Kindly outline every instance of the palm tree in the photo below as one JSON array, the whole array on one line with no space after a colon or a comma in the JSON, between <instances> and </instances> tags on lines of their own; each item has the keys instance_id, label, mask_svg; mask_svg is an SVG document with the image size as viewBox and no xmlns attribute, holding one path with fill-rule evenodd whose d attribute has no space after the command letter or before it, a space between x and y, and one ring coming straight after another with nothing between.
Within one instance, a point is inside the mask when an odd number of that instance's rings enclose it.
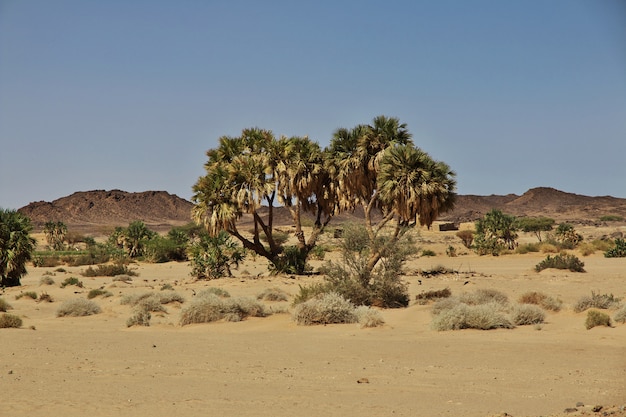
<instances>
[{"instance_id":1,"label":"palm tree","mask_svg":"<svg viewBox=\"0 0 626 417\"><path fill-rule=\"evenodd\" d=\"M63 250L65 238L67 234L68 230L67 226L61 221L49 221L45 223L43 231L46 236L47 241L50 246L56 251Z\"/></svg>"},{"instance_id":2,"label":"palm tree","mask_svg":"<svg viewBox=\"0 0 626 417\"><path fill-rule=\"evenodd\" d=\"M20 285L20 279L27 273L26 268L26 263L31 260L35 248L36 242L29 234L32 230L30 220L15 210L10 210L0 209L0 285L5 286L16 286Z\"/></svg>"},{"instance_id":3,"label":"palm tree","mask_svg":"<svg viewBox=\"0 0 626 417\"><path fill-rule=\"evenodd\" d=\"M206 175L200 178L194 186L194 206L192 214L196 222L203 223L213 237L223 230L238 239L244 247L266 258L275 265L281 264L284 248L274 238L273 223L275 204L279 203L290 210L296 231L300 255L305 257L314 245L318 235L330 219L335 204L330 201L327 177L324 170L323 157L319 145L306 138L295 137L275 139L271 131L256 128L243 130L240 137L221 137L218 148L207 151L208 161L205 165ZM301 222L302 212L314 212L317 217L316 226L308 241L304 237ZM237 227L237 223L244 214L251 215L253 222L252 239L244 237ZM261 209L267 207L267 215L261 215ZM262 235L267 243L267 247L261 240Z\"/></svg>"}]
</instances>

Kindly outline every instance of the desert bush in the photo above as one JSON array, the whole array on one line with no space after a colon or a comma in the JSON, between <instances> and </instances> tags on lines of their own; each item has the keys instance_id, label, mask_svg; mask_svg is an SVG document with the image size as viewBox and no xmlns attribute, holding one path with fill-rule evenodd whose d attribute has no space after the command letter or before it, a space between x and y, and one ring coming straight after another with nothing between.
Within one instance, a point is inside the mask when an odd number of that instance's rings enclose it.
<instances>
[{"instance_id":1,"label":"desert bush","mask_svg":"<svg viewBox=\"0 0 626 417\"><path fill-rule=\"evenodd\" d=\"M511 313L511 319L514 324L519 326L524 325L529 325L543 323L545 319L545 313L543 309L536 305L530 304L518 304L513 307Z\"/></svg>"},{"instance_id":2,"label":"desert bush","mask_svg":"<svg viewBox=\"0 0 626 417\"><path fill-rule=\"evenodd\" d=\"M46 292L42 292L39 296L38 302L40 303L43 302L53 302L53 300L51 296L47 293Z\"/></svg>"},{"instance_id":3,"label":"desert bush","mask_svg":"<svg viewBox=\"0 0 626 417\"><path fill-rule=\"evenodd\" d=\"M566 269L573 272L585 272L584 267L584 263L578 259L575 255L567 254L559 254L553 257L549 255L545 259L535 266L535 271L538 272L548 268L562 269Z\"/></svg>"},{"instance_id":4,"label":"desert bush","mask_svg":"<svg viewBox=\"0 0 626 417\"><path fill-rule=\"evenodd\" d=\"M541 232L547 232L552 230L555 220L551 218L543 217L525 217L516 219L516 226L523 231L530 233L534 233L540 243L542 241Z\"/></svg>"},{"instance_id":5,"label":"desert bush","mask_svg":"<svg viewBox=\"0 0 626 417\"><path fill-rule=\"evenodd\" d=\"M449 257L456 257L457 255L456 249L454 246L450 245L446 250L446 255Z\"/></svg>"},{"instance_id":6,"label":"desert bush","mask_svg":"<svg viewBox=\"0 0 626 417\"><path fill-rule=\"evenodd\" d=\"M616 239L615 240L615 246L612 248L607 250L604 254L605 257L609 258L622 257L626 257L626 240L618 238Z\"/></svg>"},{"instance_id":7,"label":"desert bush","mask_svg":"<svg viewBox=\"0 0 626 417\"><path fill-rule=\"evenodd\" d=\"M309 272L313 269L307 263L308 253L293 245L289 245L284 247L283 251L277 258L272 260L269 265L269 272L274 275L279 274L304 274Z\"/></svg>"},{"instance_id":8,"label":"desert bush","mask_svg":"<svg viewBox=\"0 0 626 417\"><path fill-rule=\"evenodd\" d=\"M494 303L499 305L504 306L508 305L508 296L500 291L493 289L478 289L473 292L466 293L462 293L459 297L459 301L466 304L471 305L480 305Z\"/></svg>"},{"instance_id":9,"label":"desert bush","mask_svg":"<svg viewBox=\"0 0 626 417\"><path fill-rule=\"evenodd\" d=\"M519 254L523 254L539 252L540 250L541 244L537 242L533 243L528 243L521 245L520 245L515 249L515 253Z\"/></svg>"},{"instance_id":10,"label":"desert bush","mask_svg":"<svg viewBox=\"0 0 626 417\"><path fill-rule=\"evenodd\" d=\"M585 242L580 244L579 244L577 249L578 249L582 256L587 256L591 255L595 253L595 249L594 245L590 242Z\"/></svg>"},{"instance_id":11,"label":"desert bush","mask_svg":"<svg viewBox=\"0 0 626 417\"><path fill-rule=\"evenodd\" d=\"M423 292L419 294L415 298L418 304L423 305L427 303L432 300L437 300L450 297L452 294L450 288L446 288L442 290L434 290Z\"/></svg>"},{"instance_id":12,"label":"desert bush","mask_svg":"<svg viewBox=\"0 0 626 417\"><path fill-rule=\"evenodd\" d=\"M117 275L113 276L112 281L115 282L129 282L133 281L133 279L130 275L124 274L119 274L121 275Z\"/></svg>"},{"instance_id":13,"label":"desert bush","mask_svg":"<svg viewBox=\"0 0 626 417\"><path fill-rule=\"evenodd\" d=\"M54 279L52 277L48 276L44 276L40 278L39 285L54 285L55 283Z\"/></svg>"},{"instance_id":14,"label":"desert bush","mask_svg":"<svg viewBox=\"0 0 626 417\"><path fill-rule=\"evenodd\" d=\"M492 209L490 212L486 213L484 217L475 222L475 234L474 245L476 252L480 255L485 255L490 254L496 256L506 249L512 250L516 247L517 231L518 230L515 216L505 214L496 209Z\"/></svg>"},{"instance_id":15,"label":"desert bush","mask_svg":"<svg viewBox=\"0 0 626 417\"><path fill-rule=\"evenodd\" d=\"M432 328L438 331L469 329L475 329L486 330L500 328L513 328L514 326L511 322L500 310L501 306L495 303L476 305L468 305L463 303L459 303L450 309L443 310L438 314L434 316L432 323Z\"/></svg>"},{"instance_id":16,"label":"desert bush","mask_svg":"<svg viewBox=\"0 0 626 417\"><path fill-rule=\"evenodd\" d=\"M146 293L124 295L120 300L120 304L134 306L142 306L150 311L157 312L157 311L166 312L162 305L174 302L182 303L186 300L176 292L144 292Z\"/></svg>"},{"instance_id":17,"label":"desert bush","mask_svg":"<svg viewBox=\"0 0 626 417\"><path fill-rule=\"evenodd\" d=\"M113 294L109 291L104 290L100 289L93 289L91 290L90 290L87 296L88 299L92 299L96 297L101 296L105 298L113 296Z\"/></svg>"},{"instance_id":18,"label":"desert bush","mask_svg":"<svg viewBox=\"0 0 626 417\"><path fill-rule=\"evenodd\" d=\"M208 294L202 297L196 297L187 308L182 311L180 322L181 326L194 323L207 323L217 321L223 319L227 321L240 321L248 317L263 317L267 315L263 305L252 299L242 298L221 298L214 294Z\"/></svg>"},{"instance_id":19,"label":"desert bush","mask_svg":"<svg viewBox=\"0 0 626 417\"><path fill-rule=\"evenodd\" d=\"M0 298L0 312L5 312L13 308L7 301L2 298Z\"/></svg>"},{"instance_id":20,"label":"desert bush","mask_svg":"<svg viewBox=\"0 0 626 417\"><path fill-rule=\"evenodd\" d=\"M472 245L474 238L474 232L470 230L461 230L456 233L456 236L460 238L466 248L470 249Z\"/></svg>"},{"instance_id":21,"label":"desert bush","mask_svg":"<svg viewBox=\"0 0 626 417\"><path fill-rule=\"evenodd\" d=\"M587 314L585 325L586 329L590 329L597 326L604 326L611 327L611 320L609 315L603 312L596 310L590 310Z\"/></svg>"},{"instance_id":22,"label":"desert bush","mask_svg":"<svg viewBox=\"0 0 626 417\"><path fill-rule=\"evenodd\" d=\"M61 265L61 261L59 255L49 255L37 254L33 257L32 262L34 267L55 267Z\"/></svg>"},{"instance_id":23,"label":"desert bush","mask_svg":"<svg viewBox=\"0 0 626 417\"><path fill-rule=\"evenodd\" d=\"M355 311L355 306L338 293L330 292L316 298L311 299L296 306L293 313L293 319L299 325L313 325L324 324L347 323L355 323L359 321Z\"/></svg>"},{"instance_id":24,"label":"desert bush","mask_svg":"<svg viewBox=\"0 0 626 417\"><path fill-rule=\"evenodd\" d=\"M321 295L325 293L331 292L330 286L326 283L315 283L307 285L299 285L299 292L295 296L291 305L295 306L299 304Z\"/></svg>"},{"instance_id":25,"label":"desert bush","mask_svg":"<svg viewBox=\"0 0 626 417\"><path fill-rule=\"evenodd\" d=\"M540 252L543 253L558 253L559 249L555 243L548 242L544 242L539 245Z\"/></svg>"},{"instance_id":26,"label":"desert bush","mask_svg":"<svg viewBox=\"0 0 626 417\"><path fill-rule=\"evenodd\" d=\"M221 288L214 287L210 287L200 291L197 295L197 297L203 297L212 294L222 298L227 298L231 297L231 295L228 291Z\"/></svg>"},{"instance_id":27,"label":"desert bush","mask_svg":"<svg viewBox=\"0 0 626 417\"><path fill-rule=\"evenodd\" d=\"M315 245L311 250L309 254L311 258L319 260L323 260L324 259L326 254L329 250L330 249L325 246L321 245Z\"/></svg>"},{"instance_id":28,"label":"desert bush","mask_svg":"<svg viewBox=\"0 0 626 417\"><path fill-rule=\"evenodd\" d=\"M578 313L586 310L591 308L604 309L615 309L620 307L621 300L612 294L597 294L592 291L591 296L584 296L579 299L574 306L574 311Z\"/></svg>"},{"instance_id":29,"label":"desert bush","mask_svg":"<svg viewBox=\"0 0 626 417\"><path fill-rule=\"evenodd\" d=\"M428 249L424 249L423 251L422 249L421 256L424 257L435 257L436 255L436 253L432 250Z\"/></svg>"},{"instance_id":30,"label":"desert bush","mask_svg":"<svg viewBox=\"0 0 626 417\"><path fill-rule=\"evenodd\" d=\"M605 252L612 248L615 244L613 240L611 239L594 239L591 243L593 246L595 250Z\"/></svg>"},{"instance_id":31,"label":"desert bush","mask_svg":"<svg viewBox=\"0 0 626 417\"><path fill-rule=\"evenodd\" d=\"M187 246L187 240L183 239L181 240L167 236L165 237L156 235L144 243L144 259L149 262L158 263L162 263L172 261L183 261L187 260L187 256L186 252Z\"/></svg>"},{"instance_id":32,"label":"desert bush","mask_svg":"<svg viewBox=\"0 0 626 417\"><path fill-rule=\"evenodd\" d=\"M101 313L101 308L93 301L81 298L66 300L59 308L56 313L57 317L71 316L74 317L87 316Z\"/></svg>"},{"instance_id":33,"label":"desert bush","mask_svg":"<svg viewBox=\"0 0 626 417\"><path fill-rule=\"evenodd\" d=\"M381 313L379 311L367 306L360 306L355 309L355 314L360 327L363 328L368 328L381 326L385 323Z\"/></svg>"},{"instance_id":34,"label":"desert bush","mask_svg":"<svg viewBox=\"0 0 626 417\"><path fill-rule=\"evenodd\" d=\"M150 326L151 315L150 311L142 309L137 309L135 312L126 322L127 327L138 326Z\"/></svg>"},{"instance_id":35,"label":"desert bush","mask_svg":"<svg viewBox=\"0 0 626 417\"><path fill-rule=\"evenodd\" d=\"M423 270L421 269L417 271L417 274L428 278L429 277L441 275L453 274L457 272L450 268L447 268L442 265L437 265L429 269L425 269Z\"/></svg>"},{"instance_id":36,"label":"desert bush","mask_svg":"<svg viewBox=\"0 0 626 417\"><path fill-rule=\"evenodd\" d=\"M171 284L167 283L165 285L164 283L160 289L162 291L170 290L174 290L173 286Z\"/></svg>"},{"instance_id":37,"label":"desert bush","mask_svg":"<svg viewBox=\"0 0 626 417\"><path fill-rule=\"evenodd\" d=\"M61 288L65 288L66 286L71 285L76 286L80 288L83 288L83 283L78 278L74 277L68 277L62 282L60 286Z\"/></svg>"},{"instance_id":38,"label":"desert bush","mask_svg":"<svg viewBox=\"0 0 626 417\"><path fill-rule=\"evenodd\" d=\"M15 315L11 314L5 314L7 313L0 315L0 328L19 328L21 327L23 323L21 318Z\"/></svg>"},{"instance_id":39,"label":"desert bush","mask_svg":"<svg viewBox=\"0 0 626 417\"><path fill-rule=\"evenodd\" d=\"M537 305L546 310L553 311L560 311L563 303L559 300L554 298L540 292L531 291L523 294L518 298L518 303L523 304L530 304Z\"/></svg>"},{"instance_id":40,"label":"desert bush","mask_svg":"<svg viewBox=\"0 0 626 417\"><path fill-rule=\"evenodd\" d=\"M128 265L117 263L115 264L111 264L97 265L95 269L91 266L81 273L82 276L89 277L105 276L114 277L121 275L136 276L137 273L129 269Z\"/></svg>"},{"instance_id":41,"label":"desert bush","mask_svg":"<svg viewBox=\"0 0 626 417\"><path fill-rule=\"evenodd\" d=\"M245 253L231 238L227 232L222 231L216 236L211 236L207 234L200 235L188 248L188 256L190 260L192 268L191 275L199 279L214 279L232 276L231 268L236 268L245 257Z\"/></svg>"},{"instance_id":42,"label":"desert bush","mask_svg":"<svg viewBox=\"0 0 626 417\"><path fill-rule=\"evenodd\" d=\"M440 299L435 302L432 307L431 314L434 316L438 315L446 310L450 310L457 306L461 303L458 297L454 297L450 296L452 297L444 298Z\"/></svg>"},{"instance_id":43,"label":"desert bush","mask_svg":"<svg viewBox=\"0 0 626 417\"><path fill-rule=\"evenodd\" d=\"M626 323L626 304L625 304L618 310L614 317L614 321L622 323Z\"/></svg>"},{"instance_id":44,"label":"desert bush","mask_svg":"<svg viewBox=\"0 0 626 417\"><path fill-rule=\"evenodd\" d=\"M619 215L602 215L599 220L603 222L619 222L624 221L624 217L623 217Z\"/></svg>"},{"instance_id":45,"label":"desert bush","mask_svg":"<svg viewBox=\"0 0 626 417\"><path fill-rule=\"evenodd\" d=\"M269 288L264 290L260 294L256 295L258 300L273 301L288 301L288 294L280 288Z\"/></svg>"},{"instance_id":46,"label":"desert bush","mask_svg":"<svg viewBox=\"0 0 626 417\"><path fill-rule=\"evenodd\" d=\"M28 291L26 292L22 292L19 294L15 296L16 300L18 300L24 297L26 297L36 300L37 298L38 297L36 292L32 291Z\"/></svg>"}]
</instances>

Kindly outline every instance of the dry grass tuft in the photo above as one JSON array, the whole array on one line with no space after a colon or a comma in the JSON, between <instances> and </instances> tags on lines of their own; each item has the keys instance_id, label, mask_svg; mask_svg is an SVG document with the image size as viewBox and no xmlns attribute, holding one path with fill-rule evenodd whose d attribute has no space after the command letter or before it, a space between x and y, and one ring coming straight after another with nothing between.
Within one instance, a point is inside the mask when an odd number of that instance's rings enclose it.
<instances>
[{"instance_id":1,"label":"dry grass tuft","mask_svg":"<svg viewBox=\"0 0 626 417\"><path fill-rule=\"evenodd\" d=\"M222 298L227 298L231 297L230 293L227 291L221 288L213 287L209 287L199 292L197 295L198 298L201 298L205 296L210 295L212 294Z\"/></svg>"},{"instance_id":2,"label":"dry grass tuft","mask_svg":"<svg viewBox=\"0 0 626 417\"><path fill-rule=\"evenodd\" d=\"M530 304L537 305L541 307L546 310L553 311L557 312L561 310L562 306L562 301L558 300L543 293L534 291L530 291L523 294L519 297L518 302L521 304Z\"/></svg>"},{"instance_id":3,"label":"dry grass tuft","mask_svg":"<svg viewBox=\"0 0 626 417\"><path fill-rule=\"evenodd\" d=\"M510 320L500 311L502 307L499 303L493 303L474 305L470 305L458 302L454 307L442 311L433 317L432 328L438 331L469 329L476 329L485 330L501 328L505 328L509 329L514 327Z\"/></svg>"},{"instance_id":4,"label":"dry grass tuft","mask_svg":"<svg viewBox=\"0 0 626 417\"><path fill-rule=\"evenodd\" d=\"M269 288L264 290L259 294L257 295L257 299L267 301L288 301L288 294L280 288Z\"/></svg>"},{"instance_id":5,"label":"dry grass tuft","mask_svg":"<svg viewBox=\"0 0 626 417\"><path fill-rule=\"evenodd\" d=\"M587 317L585 322L585 326L588 330L594 327L601 326L611 327L611 320L609 315L603 312L596 310L591 310L587 312Z\"/></svg>"},{"instance_id":6,"label":"dry grass tuft","mask_svg":"<svg viewBox=\"0 0 626 417\"><path fill-rule=\"evenodd\" d=\"M293 316L294 321L299 325L313 325L324 324L347 323L354 323L358 322L358 318L356 314L354 305L337 293L331 292L322 295L321 297L311 299L297 305L294 311Z\"/></svg>"},{"instance_id":7,"label":"dry grass tuft","mask_svg":"<svg viewBox=\"0 0 626 417\"><path fill-rule=\"evenodd\" d=\"M574 306L574 311L579 313L591 308L604 309L616 309L621 307L620 299L615 297L613 294L597 294L592 291L591 296L584 296L579 299Z\"/></svg>"},{"instance_id":8,"label":"dry grass tuft","mask_svg":"<svg viewBox=\"0 0 626 417\"><path fill-rule=\"evenodd\" d=\"M5 312L13 308L7 301L2 298L0 298L0 312Z\"/></svg>"},{"instance_id":9,"label":"dry grass tuft","mask_svg":"<svg viewBox=\"0 0 626 417\"><path fill-rule=\"evenodd\" d=\"M614 319L615 321L623 324L626 323L626 304L625 304L618 310L614 317Z\"/></svg>"},{"instance_id":10,"label":"dry grass tuft","mask_svg":"<svg viewBox=\"0 0 626 417\"><path fill-rule=\"evenodd\" d=\"M214 294L207 294L205 295L196 297L189 306L182 311L180 322L181 326L194 323L208 323L220 320L233 321L240 321L248 317L263 317L268 314L262 305L255 300L247 298L221 298Z\"/></svg>"},{"instance_id":11,"label":"dry grass tuft","mask_svg":"<svg viewBox=\"0 0 626 417\"><path fill-rule=\"evenodd\" d=\"M74 317L87 316L101 313L101 308L93 301L81 298L66 300L59 308L56 313L57 317L71 316Z\"/></svg>"},{"instance_id":12,"label":"dry grass tuft","mask_svg":"<svg viewBox=\"0 0 626 417\"><path fill-rule=\"evenodd\" d=\"M450 288L446 288L442 290L435 290L423 292L417 295L416 294L416 298L417 304L423 305L427 304L430 300L437 300L451 297L452 294Z\"/></svg>"},{"instance_id":13,"label":"dry grass tuft","mask_svg":"<svg viewBox=\"0 0 626 417\"><path fill-rule=\"evenodd\" d=\"M500 291L493 289L479 289L471 293L463 293L459 298L460 302L470 305L480 305L494 303L504 306L508 305L508 296Z\"/></svg>"},{"instance_id":14,"label":"dry grass tuft","mask_svg":"<svg viewBox=\"0 0 626 417\"><path fill-rule=\"evenodd\" d=\"M140 308L140 309L136 310L135 314L128 319L126 323L127 327L138 326L150 326L151 314L150 312Z\"/></svg>"},{"instance_id":15,"label":"dry grass tuft","mask_svg":"<svg viewBox=\"0 0 626 417\"><path fill-rule=\"evenodd\" d=\"M514 324L519 326L526 325L530 325L543 323L545 320L545 313L543 309L538 306L531 304L518 304L513 307L511 314L511 319Z\"/></svg>"},{"instance_id":16,"label":"dry grass tuft","mask_svg":"<svg viewBox=\"0 0 626 417\"><path fill-rule=\"evenodd\" d=\"M19 328L21 327L23 323L21 318L15 315L11 314L6 314L6 313L1 316L0 317L0 328Z\"/></svg>"},{"instance_id":17,"label":"dry grass tuft","mask_svg":"<svg viewBox=\"0 0 626 417\"><path fill-rule=\"evenodd\" d=\"M40 278L39 285L54 285L55 283L54 279L52 277L48 276L44 276Z\"/></svg>"},{"instance_id":18,"label":"dry grass tuft","mask_svg":"<svg viewBox=\"0 0 626 417\"><path fill-rule=\"evenodd\" d=\"M377 327L383 325L385 322L380 311L371 308L367 306L360 306L355 309L355 313L360 327L365 328Z\"/></svg>"}]
</instances>

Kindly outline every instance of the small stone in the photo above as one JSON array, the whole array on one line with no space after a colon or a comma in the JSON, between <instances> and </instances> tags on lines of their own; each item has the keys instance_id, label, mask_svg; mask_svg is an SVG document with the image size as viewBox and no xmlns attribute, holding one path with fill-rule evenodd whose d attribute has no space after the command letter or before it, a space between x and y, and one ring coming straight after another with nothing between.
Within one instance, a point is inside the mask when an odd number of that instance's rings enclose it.
<instances>
[{"instance_id":1,"label":"small stone","mask_svg":"<svg viewBox=\"0 0 626 417\"><path fill-rule=\"evenodd\" d=\"M359 378L361 379L357 380L357 383L362 384L364 383L367 384L369 383L369 379L367 378Z\"/></svg>"}]
</instances>

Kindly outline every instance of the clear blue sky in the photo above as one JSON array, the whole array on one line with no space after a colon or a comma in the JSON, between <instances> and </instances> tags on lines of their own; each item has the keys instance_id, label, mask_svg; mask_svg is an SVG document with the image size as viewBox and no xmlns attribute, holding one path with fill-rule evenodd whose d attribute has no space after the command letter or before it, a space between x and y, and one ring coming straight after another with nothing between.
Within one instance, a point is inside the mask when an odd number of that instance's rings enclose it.
<instances>
[{"instance_id":1,"label":"clear blue sky","mask_svg":"<svg viewBox=\"0 0 626 417\"><path fill-rule=\"evenodd\" d=\"M238 135L243 128L256 126L272 130L277 135L307 135L326 147L335 129L369 122L377 115L395 116L408 125L416 144L457 171L459 194L521 194L532 187L547 186L578 194L626 197L626 0L563 0L301 1L0 0L0 208L19 208L33 201L51 201L78 191L115 188L130 191L165 190L188 199L206 160L205 152L223 135Z\"/></svg>"}]
</instances>

